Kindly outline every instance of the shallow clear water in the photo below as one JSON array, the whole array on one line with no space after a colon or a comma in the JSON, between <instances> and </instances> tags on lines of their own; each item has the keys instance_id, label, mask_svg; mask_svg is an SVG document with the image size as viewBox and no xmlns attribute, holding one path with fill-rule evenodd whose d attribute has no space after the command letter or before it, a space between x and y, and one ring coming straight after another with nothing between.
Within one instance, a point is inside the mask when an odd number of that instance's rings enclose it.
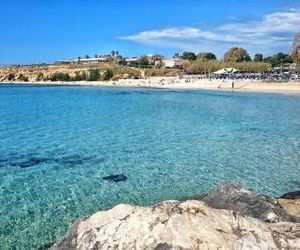
<instances>
[{"instance_id":1,"label":"shallow clear water","mask_svg":"<svg viewBox=\"0 0 300 250\"><path fill-rule=\"evenodd\" d=\"M287 95L198 91L182 91L116 88L82 87L32 87L34 86L0 86L0 235L1 249L34 249L54 241L63 235L76 218L89 215L99 210L110 208L119 203L127 203L143 205L205 192L221 182L238 182L250 189L269 195L278 195L299 188L300 176L300 97ZM124 173L128 178L125 182L113 183L102 180L105 175Z\"/></svg>"}]
</instances>

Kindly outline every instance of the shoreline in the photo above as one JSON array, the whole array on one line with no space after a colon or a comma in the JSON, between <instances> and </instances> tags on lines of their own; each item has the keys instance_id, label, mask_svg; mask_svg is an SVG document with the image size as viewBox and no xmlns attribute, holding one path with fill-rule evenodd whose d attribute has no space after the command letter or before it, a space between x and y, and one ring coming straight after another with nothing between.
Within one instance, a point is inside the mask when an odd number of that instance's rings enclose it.
<instances>
[{"instance_id":1,"label":"shoreline","mask_svg":"<svg viewBox=\"0 0 300 250\"><path fill-rule=\"evenodd\" d=\"M231 88L232 80L219 80L215 79L211 80L207 79L200 79L186 78L180 79L176 77L154 77L146 79L130 79L114 81L106 81L108 82L100 81L90 82L86 81L74 82L4 82L0 84L24 84L28 85L71 86L80 86L103 87L114 87L137 88L164 89L193 90L205 90L235 92L274 93L289 94L300 95L300 82L291 81L285 82L266 82L258 80L257 81L243 80L234 80L234 88Z\"/></svg>"}]
</instances>

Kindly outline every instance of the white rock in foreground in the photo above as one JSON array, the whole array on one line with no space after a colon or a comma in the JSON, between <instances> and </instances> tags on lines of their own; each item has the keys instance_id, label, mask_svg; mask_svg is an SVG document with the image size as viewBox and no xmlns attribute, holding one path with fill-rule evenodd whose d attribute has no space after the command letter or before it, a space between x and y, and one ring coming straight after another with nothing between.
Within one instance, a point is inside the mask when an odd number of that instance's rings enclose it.
<instances>
[{"instance_id":1,"label":"white rock in foreground","mask_svg":"<svg viewBox=\"0 0 300 250\"><path fill-rule=\"evenodd\" d=\"M251 217L243 216L229 210L220 210L211 208L201 201L189 200L184 202L172 201L167 201L157 205L149 207L138 207L127 205L119 205L112 209L107 211L97 213L85 219L80 220L74 224L66 236L56 243L51 249L154 249L158 250L169 249L300 249L300 224L288 222L267 223Z\"/></svg>"}]
</instances>

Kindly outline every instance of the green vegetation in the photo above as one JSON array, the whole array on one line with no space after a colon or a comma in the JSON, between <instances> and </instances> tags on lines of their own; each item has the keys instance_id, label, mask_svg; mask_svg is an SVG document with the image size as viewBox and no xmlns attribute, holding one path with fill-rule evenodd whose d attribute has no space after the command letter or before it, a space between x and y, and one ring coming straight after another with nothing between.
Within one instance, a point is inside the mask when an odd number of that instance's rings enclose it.
<instances>
[{"instance_id":1,"label":"green vegetation","mask_svg":"<svg viewBox=\"0 0 300 250\"><path fill-rule=\"evenodd\" d=\"M256 62L262 62L263 60L263 55L258 53L259 54L255 54L253 61Z\"/></svg>"},{"instance_id":2,"label":"green vegetation","mask_svg":"<svg viewBox=\"0 0 300 250\"><path fill-rule=\"evenodd\" d=\"M182 56L181 57L181 58L186 60L193 61L197 59L197 57L195 53L193 52L183 52Z\"/></svg>"},{"instance_id":3,"label":"green vegetation","mask_svg":"<svg viewBox=\"0 0 300 250\"><path fill-rule=\"evenodd\" d=\"M199 53L197 56L198 61L199 60L204 60L202 61L209 60L217 60L217 59L216 55L210 52L201 52L203 53Z\"/></svg>"},{"instance_id":4,"label":"green vegetation","mask_svg":"<svg viewBox=\"0 0 300 250\"><path fill-rule=\"evenodd\" d=\"M288 54L282 53L278 53L270 57L265 58L264 61L265 62L269 63L273 66L271 67L278 67L282 65L280 64L290 63L294 62L293 61L292 57Z\"/></svg>"},{"instance_id":5,"label":"green vegetation","mask_svg":"<svg viewBox=\"0 0 300 250\"><path fill-rule=\"evenodd\" d=\"M145 76L149 77L164 76L169 73L175 71L171 69L161 68L153 68L151 69L146 69L145 72Z\"/></svg>"},{"instance_id":6,"label":"green vegetation","mask_svg":"<svg viewBox=\"0 0 300 250\"><path fill-rule=\"evenodd\" d=\"M139 65L143 67L145 67L149 65L150 64L149 60L147 56L142 56L139 61Z\"/></svg>"},{"instance_id":7,"label":"green vegetation","mask_svg":"<svg viewBox=\"0 0 300 250\"><path fill-rule=\"evenodd\" d=\"M44 76L42 72L39 72L37 76L36 81L40 81L44 80Z\"/></svg>"},{"instance_id":8,"label":"green vegetation","mask_svg":"<svg viewBox=\"0 0 300 250\"><path fill-rule=\"evenodd\" d=\"M114 74L112 70L113 69L106 69L103 75L102 80L107 81L111 80L112 79Z\"/></svg>"},{"instance_id":9,"label":"green vegetation","mask_svg":"<svg viewBox=\"0 0 300 250\"><path fill-rule=\"evenodd\" d=\"M10 81L14 81L15 79L15 75L11 73L10 73L7 78L9 82Z\"/></svg>"},{"instance_id":10,"label":"green vegetation","mask_svg":"<svg viewBox=\"0 0 300 250\"><path fill-rule=\"evenodd\" d=\"M28 77L23 75L24 74L20 74L18 77L18 80L22 82L28 82L29 80L29 78Z\"/></svg>"},{"instance_id":11,"label":"green vegetation","mask_svg":"<svg viewBox=\"0 0 300 250\"><path fill-rule=\"evenodd\" d=\"M224 54L224 61L227 62L246 62L251 61L251 59L248 53L245 49L237 47L233 47Z\"/></svg>"},{"instance_id":12,"label":"green vegetation","mask_svg":"<svg viewBox=\"0 0 300 250\"><path fill-rule=\"evenodd\" d=\"M99 81L100 79L100 73L99 69L91 69L90 68L89 73L88 81Z\"/></svg>"},{"instance_id":13,"label":"green vegetation","mask_svg":"<svg viewBox=\"0 0 300 250\"><path fill-rule=\"evenodd\" d=\"M83 81L87 80L87 76L86 72L82 72L76 71L75 74L74 78L73 76L72 79L74 81Z\"/></svg>"},{"instance_id":14,"label":"green vegetation","mask_svg":"<svg viewBox=\"0 0 300 250\"><path fill-rule=\"evenodd\" d=\"M72 63L65 65L48 67L47 65L31 65L23 70L18 67L14 70L7 70L4 74L3 80L14 81L20 81L25 82L31 79L36 79L36 81L106 81L124 79L139 79L143 72L146 77L165 76L175 76L179 74L207 74L212 73L220 69L233 67L243 72L270 72L275 68L281 67L292 72L300 72L300 50L296 49L292 51L291 55L283 53L278 53L272 56L266 57L259 53L255 54L252 61L247 51L243 48L237 47L233 47L224 54L223 58L218 60L215 54L208 52L203 52L196 54L190 51L183 52L183 54L175 53L173 58L187 60L176 62L172 68L165 68L163 61L164 57L161 55L143 56L134 60L128 60L120 55L118 51L112 51L110 55L105 55L111 59L106 63L92 64L88 65L77 63ZM296 67L288 65L293 62L299 63ZM89 55L85 55L84 58L89 58ZM100 57L96 53L95 58Z\"/></svg>"},{"instance_id":15,"label":"green vegetation","mask_svg":"<svg viewBox=\"0 0 300 250\"><path fill-rule=\"evenodd\" d=\"M56 72L57 73L53 73L50 77L50 81L70 81L71 79L68 73Z\"/></svg>"},{"instance_id":16,"label":"green vegetation","mask_svg":"<svg viewBox=\"0 0 300 250\"><path fill-rule=\"evenodd\" d=\"M207 73L211 72L211 73L223 68L233 67L241 71L250 72L263 72L270 71L271 69L271 65L267 63L259 62L233 62L215 61L211 60L209 61L198 60L191 62L188 64L186 68L186 72L191 74L202 73Z\"/></svg>"}]
</instances>

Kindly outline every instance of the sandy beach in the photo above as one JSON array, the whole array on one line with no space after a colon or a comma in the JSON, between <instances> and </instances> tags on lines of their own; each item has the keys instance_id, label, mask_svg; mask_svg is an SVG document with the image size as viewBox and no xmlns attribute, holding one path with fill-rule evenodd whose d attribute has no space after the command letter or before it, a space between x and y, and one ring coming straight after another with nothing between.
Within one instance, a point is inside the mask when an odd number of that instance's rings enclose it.
<instances>
[{"instance_id":1,"label":"sandy beach","mask_svg":"<svg viewBox=\"0 0 300 250\"><path fill-rule=\"evenodd\" d=\"M93 86L118 87L132 87L155 88L169 89L204 90L238 91L243 92L264 92L277 93L300 94L300 82L298 81L279 82L279 81L268 82L256 80L257 81L249 80L234 80L234 88L232 88L232 80L202 79L197 79L186 77L182 78L172 77L153 77L145 79L126 79L122 80L114 81L76 82L29 82L25 84L68 85Z\"/></svg>"}]
</instances>

